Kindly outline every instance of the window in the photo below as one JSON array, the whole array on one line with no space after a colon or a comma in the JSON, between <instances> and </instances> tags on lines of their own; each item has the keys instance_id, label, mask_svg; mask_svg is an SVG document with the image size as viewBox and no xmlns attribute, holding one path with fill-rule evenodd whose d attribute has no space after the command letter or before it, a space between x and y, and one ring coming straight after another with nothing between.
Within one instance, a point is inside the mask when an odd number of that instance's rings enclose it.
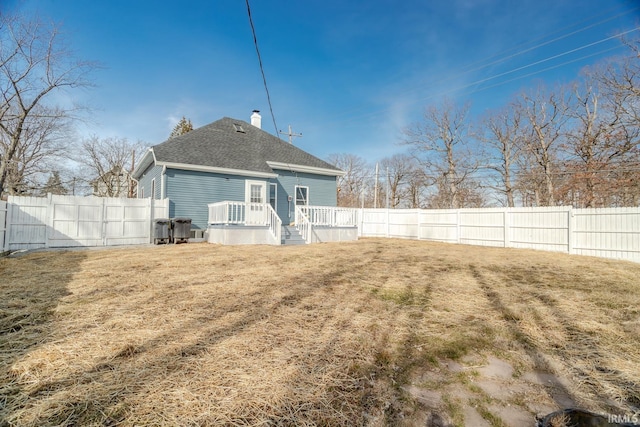
<instances>
[{"instance_id":1,"label":"window","mask_svg":"<svg viewBox=\"0 0 640 427\"><path fill-rule=\"evenodd\" d=\"M266 182L258 181L247 180L245 187L245 203L259 203L261 204L266 203Z\"/></svg>"},{"instance_id":2,"label":"window","mask_svg":"<svg viewBox=\"0 0 640 427\"><path fill-rule=\"evenodd\" d=\"M250 187L250 203L263 203L262 196L262 192L263 186L258 184L252 184Z\"/></svg>"},{"instance_id":3,"label":"window","mask_svg":"<svg viewBox=\"0 0 640 427\"><path fill-rule=\"evenodd\" d=\"M239 124L234 123L233 125L236 132L245 133L246 133L242 126Z\"/></svg>"},{"instance_id":4,"label":"window","mask_svg":"<svg viewBox=\"0 0 640 427\"><path fill-rule=\"evenodd\" d=\"M296 205L309 205L308 200L309 202L308 195L309 191L308 187L304 186L296 186L295 189L295 193L296 197L295 202Z\"/></svg>"},{"instance_id":5,"label":"window","mask_svg":"<svg viewBox=\"0 0 640 427\"><path fill-rule=\"evenodd\" d=\"M150 197L153 199L155 199L155 177L151 182L151 190Z\"/></svg>"},{"instance_id":6,"label":"window","mask_svg":"<svg viewBox=\"0 0 640 427\"><path fill-rule=\"evenodd\" d=\"M269 198L269 202L271 206L274 210L277 210L277 184L273 183L270 183Z\"/></svg>"}]
</instances>

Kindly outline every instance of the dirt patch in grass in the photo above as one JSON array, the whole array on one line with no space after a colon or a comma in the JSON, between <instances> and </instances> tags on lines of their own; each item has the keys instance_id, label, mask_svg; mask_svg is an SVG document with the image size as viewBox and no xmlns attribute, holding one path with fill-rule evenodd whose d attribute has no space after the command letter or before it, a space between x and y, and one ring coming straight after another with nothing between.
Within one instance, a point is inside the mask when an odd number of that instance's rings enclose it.
<instances>
[{"instance_id":1,"label":"dirt patch in grass","mask_svg":"<svg viewBox=\"0 0 640 427\"><path fill-rule=\"evenodd\" d=\"M599 413L631 414L640 409L640 264L531 251L497 249L389 239L365 239L358 242L287 247L245 246L241 247L195 244L95 251L47 252L0 260L0 425L364 425L472 425L519 426L536 415L575 405Z\"/></svg>"}]
</instances>

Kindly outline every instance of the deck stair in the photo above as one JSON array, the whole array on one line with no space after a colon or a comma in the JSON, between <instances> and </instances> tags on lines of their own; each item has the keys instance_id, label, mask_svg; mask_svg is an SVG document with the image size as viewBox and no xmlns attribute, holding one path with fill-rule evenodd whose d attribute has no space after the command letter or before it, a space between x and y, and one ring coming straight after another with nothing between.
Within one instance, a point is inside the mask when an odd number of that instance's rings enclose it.
<instances>
[{"instance_id":1,"label":"deck stair","mask_svg":"<svg viewBox=\"0 0 640 427\"><path fill-rule=\"evenodd\" d=\"M283 225L282 230L281 237L282 235L281 244L284 245L304 245L306 242L298 231L295 227L290 225L288 226Z\"/></svg>"}]
</instances>

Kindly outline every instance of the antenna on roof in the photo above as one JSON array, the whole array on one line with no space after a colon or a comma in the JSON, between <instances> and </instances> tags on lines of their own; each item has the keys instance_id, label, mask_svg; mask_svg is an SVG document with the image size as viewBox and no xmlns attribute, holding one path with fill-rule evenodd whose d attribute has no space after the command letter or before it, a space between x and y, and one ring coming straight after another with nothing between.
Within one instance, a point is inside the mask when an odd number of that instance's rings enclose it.
<instances>
[{"instance_id":1,"label":"antenna on roof","mask_svg":"<svg viewBox=\"0 0 640 427\"><path fill-rule=\"evenodd\" d=\"M280 134L287 135L289 136L289 143L292 144L293 144L292 139L294 137L301 137L303 136L302 133L293 133L292 131L292 127L290 124L288 127L288 133L280 130L279 131Z\"/></svg>"}]
</instances>

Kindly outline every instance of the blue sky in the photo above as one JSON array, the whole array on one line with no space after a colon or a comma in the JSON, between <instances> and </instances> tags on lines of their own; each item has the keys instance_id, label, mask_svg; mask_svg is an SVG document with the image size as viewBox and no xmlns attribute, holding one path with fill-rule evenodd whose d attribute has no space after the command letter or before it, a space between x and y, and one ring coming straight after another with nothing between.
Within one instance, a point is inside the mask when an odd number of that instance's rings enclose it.
<instances>
[{"instance_id":1,"label":"blue sky","mask_svg":"<svg viewBox=\"0 0 640 427\"><path fill-rule=\"evenodd\" d=\"M296 145L323 159L332 153L355 153L372 162L404 150L399 144L402 129L419 120L425 108L446 96L458 102L471 102L473 115L505 105L514 94L543 82L549 86L575 79L582 67L625 52L617 40L608 38L630 30L629 37L640 36L640 3L626 0L584 0L492 1L486 0L380 1L308 0L304 1L250 0L251 10L278 129L285 130L289 124L304 137L293 139ZM261 109L265 131L276 134L266 97L244 0L139 1L33 0L0 0L0 8L61 22L68 43L82 59L99 61L103 66L92 75L96 87L73 95L94 109L90 122L79 129L79 135L118 136L154 145L164 141L181 115L191 119L196 128L226 116L248 121L252 110Z\"/></svg>"}]
</instances>

